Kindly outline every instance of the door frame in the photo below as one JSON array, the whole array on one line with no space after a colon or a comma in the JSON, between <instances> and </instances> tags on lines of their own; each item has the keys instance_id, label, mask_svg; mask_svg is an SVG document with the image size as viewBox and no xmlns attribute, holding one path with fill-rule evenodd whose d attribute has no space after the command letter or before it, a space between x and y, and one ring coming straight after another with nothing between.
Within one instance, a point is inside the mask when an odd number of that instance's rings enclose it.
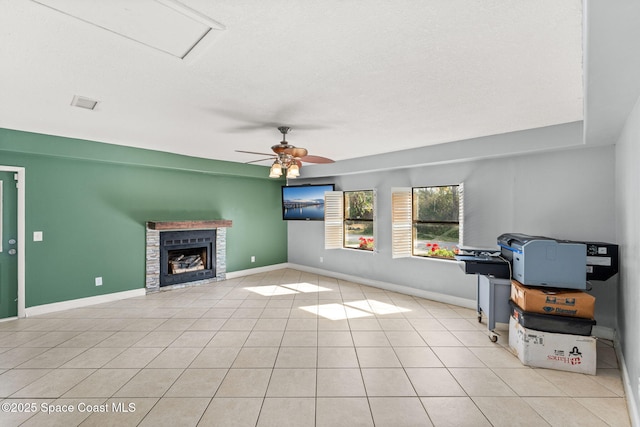
<instances>
[{"instance_id":1,"label":"door frame","mask_svg":"<svg viewBox=\"0 0 640 427\"><path fill-rule=\"evenodd\" d=\"M25 248L26 244L25 209L25 175L26 171L24 167L6 166L0 165L0 172L14 172L15 174L17 189L17 242L18 296L17 306L18 314L18 318L26 317L25 302Z\"/></svg>"}]
</instances>

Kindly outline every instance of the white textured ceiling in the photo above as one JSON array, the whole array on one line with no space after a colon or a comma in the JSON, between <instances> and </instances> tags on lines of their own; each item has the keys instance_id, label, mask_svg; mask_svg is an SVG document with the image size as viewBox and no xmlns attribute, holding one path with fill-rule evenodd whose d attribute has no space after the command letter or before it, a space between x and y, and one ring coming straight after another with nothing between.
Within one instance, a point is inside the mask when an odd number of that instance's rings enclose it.
<instances>
[{"instance_id":1,"label":"white textured ceiling","mask_svg":"<svg viewBox=\"0 0 640 427\"><path fill-rule=\"evenodd\" d=\"M225 29L213 29L182 59L98 25L33 1L0 0L0 127L85 139L242 163L260 158L234 150L266 152L281 139L276 127L283 124L292 127L289 143L309 149L309 153L339 160L581 120L583 113L582 60L582 0L367 0L286 1L282 0L158 0L161 7L183 6L195 16L211 19ZM69 106L74 94L100 101L94 112ZM107 3L126 14L140 0L93 0L93 3ZM83 0L47 0L70 7ZM153 7L143 18L154 18Z\"/></svg>"}]
</instances>

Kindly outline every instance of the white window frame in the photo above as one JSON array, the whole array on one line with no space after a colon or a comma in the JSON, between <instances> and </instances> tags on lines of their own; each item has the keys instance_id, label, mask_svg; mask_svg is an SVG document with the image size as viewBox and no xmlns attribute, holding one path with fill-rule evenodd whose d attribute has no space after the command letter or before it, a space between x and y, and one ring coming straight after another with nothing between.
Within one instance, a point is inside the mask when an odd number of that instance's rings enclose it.
<instances>
[{"instance_id":1,"label":"white window frame","mask_svg":"<svg viewBox=\"0 0 640 427\"><path fill-rule=\"evenodd\" d=\"M373 195L373 226L374 246L373 250L366 250L344 247L344 227L345 223L344 212L344 195L345 191L333 191L325 192L325 214L324 218L325 244L325 249L343 249L356 250L362 252L377 253L378 242L377 237L377 192L375 188L370 190L349 190L349 192L364 191L372 191Z\"/></svg>"},{"instance_id":2,"label":"white window frame","mask_svg":"<svg viewBox=\"0 0 640 427\"><path fill-rule=\"evenodd\" d=\"M400 187L398 188L392 188L392 258L397 258L414 257L423 259L430 257L413 255L414 236L413 229L413 187ZM449 184L443 186L458 186L459 202L459 245L463 246L464 226L464 182L457 184ZM417 188L437 187L436 185L428 186L414 187Z\"/></svg>"}]
</instances>

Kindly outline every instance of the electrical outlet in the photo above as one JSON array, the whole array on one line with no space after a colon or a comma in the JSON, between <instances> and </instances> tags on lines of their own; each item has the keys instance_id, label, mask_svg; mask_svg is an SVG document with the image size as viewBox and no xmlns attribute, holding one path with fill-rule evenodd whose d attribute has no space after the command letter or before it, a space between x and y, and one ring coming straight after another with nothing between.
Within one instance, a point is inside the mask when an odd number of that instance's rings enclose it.
<instances>
[{"instance_id":1,"label":"electrical outlet","mask_svg":"<svg viewBox=\"0 0 640 427\"><path fill-rule=\"evenodd\" d=\"M323 263L323 257L320 257L320 263Z\"/></svg>"},{"instance_id":2,"label":"electrical outlet","mask_svg":"<svg viewBox=\"0 0 640 427\"><path fill-rule=\"evenodd\" d=\"M254 263L255 261L255 256L251 256L251 263Z\"/></svg>"},{"instance_id":3,"label":"electrical outlet","mask_svg":"<svg viewBox=\"0 0 640 427\"><path fill-rule=\"evenodd\" d=\"M102 286L103 282L102 277L96 277L95 280L95 286Z\"/></svg>"}]
</instances>

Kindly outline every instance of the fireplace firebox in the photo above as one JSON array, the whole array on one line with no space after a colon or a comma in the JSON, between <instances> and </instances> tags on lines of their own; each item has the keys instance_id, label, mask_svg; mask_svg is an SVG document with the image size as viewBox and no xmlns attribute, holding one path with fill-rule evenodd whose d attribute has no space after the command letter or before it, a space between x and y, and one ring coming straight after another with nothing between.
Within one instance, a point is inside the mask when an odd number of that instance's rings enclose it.
<instances>
[{"instance_id":1,"label":"fireplace firebox","mask_svg":"<svg viewBox=\"0 0 640 427\"><path fill-rule=\"evenodd\" d=\"M215 277L216 229L201 230L168 231L160 233L160 287L201 280Z\"/></svg>"}]
</instances>

